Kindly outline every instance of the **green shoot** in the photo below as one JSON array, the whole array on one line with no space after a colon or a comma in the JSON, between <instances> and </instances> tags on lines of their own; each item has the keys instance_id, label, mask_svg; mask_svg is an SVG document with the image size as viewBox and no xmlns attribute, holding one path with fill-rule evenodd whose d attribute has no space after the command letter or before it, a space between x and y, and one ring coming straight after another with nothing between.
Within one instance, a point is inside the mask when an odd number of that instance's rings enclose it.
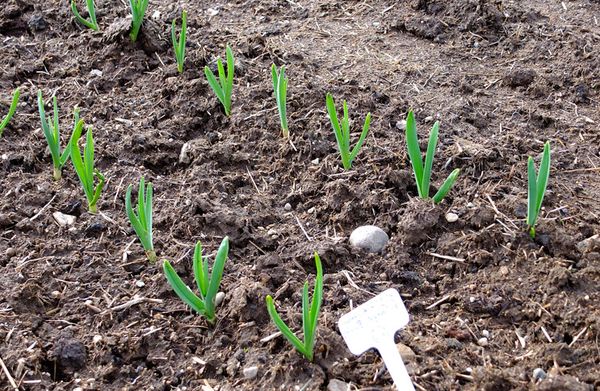
<instances>
[{"instance_id":1,"label":"green shoot","mask_svg":"<svg viewBox=\"0 0 600 391\"><path fill-rule=\"evenodd\" d=\"M143 22L144 16L148 6L148 0L129 0L131 10L132 14L132 25L130 33L130 39L134 42L137 40L138 34Z\"/></svg>"},{"instance_id":2,"label":"green shoot","mask_svg":"<svg viewBox=\"0 0 600 391\"><path fill-rule=\"evenodd\" d=\"M217 63L219 82L208 66L205 66L204 71L205 75L210 86L223 106L225 111L226 116L229 116L231 112L231 96L233 87L234 67L234 59L232 51L228 44L226 48L227 70L227 76L225 73L224 67L221 58L217 58Z\"/></svg>"},{"instance_id":3,"label":"green shoot","mask_svg":"<svg viewBox=\"0 0 600 391\"><path fill-rule=\"evenodd\" d=\"M305 282L303 289L302 302L302 312L304 341L301 341L291 330L280 317L275 308L272 297L269 294L266 298L267 308L270 316L276 326L291 344L304 356L311 362L313 359L313 353L319 314L323 296L323 273L320 258L315 251L315 260L317 272L312 302L309 302L309 295L308 291L309 287L308 282Z\"/></svg>"},{"instance_id":4,"label":"green shoot","mask_svg":"<svg viewBox=\"0 0 600 391\"><path fill-rule=\"evenodd\" d=\"M536 174L535 164L532 157L528 157L528 196L527 219L528 230L531 238L535 239L535 225L539 214L549 178L550 166L550 157L551 153L550 148L550 143L547 141L544 146L542 158L538 174Z\"/></svg>"},{"instance_id":5,"label":"green shoot","mask_svg":"<svg viewBox=\"0 0 600 391\"><path fill-rule=\"evenodd\" d=\"M229 240L226 236L222 241L218 250L213 267L212 271L209 275L208 262L202 257L202 247L200 242L196 243L193 259L193 270L194 276L200 295L198 296L182 281L170 263L165 259L163 263L163 269L168 282L179 297L183 301L191 308L198 313L203 316L212 324L216 321L215 310L216 305L215 300L223 276L224 266L228 256L229 246Z\"/></svg>"},{"instance_id":6,"label":"green shoot","mask_svg":"<svg viewBox=\"0 0 600 391\"><path fill-rule=\"evenodd\" d=\"M5 118L0 122L0 137L1 137L5 128L15 113L19 101L20 93L20 89L18 88L14 91L12 101L10 106L9 111Z\"/></svg>"},{"instance_id":7,"label":"green shoot","mask_svg":"<svg viewBox=\"0 0 600 391\"><path fill-rule=\"evenodd\" d=\"M358 141L352 150L350 150L350 134L348 112L347 102L343 100L343 118L340 126L334 102L332 95L329 92L326 97L326 104L331 123L333 127L341 158L344 169L348 170L351 168L352 164L364 142L368 133L371 119L371 113L368 113L366 117L362 132Z\"/></svg>"},{"instance_id":8,"label":"green shoot","mask_svg":"<svg viewBox=\"0 0 600 391\"><path fill-rule=\"evenodd\" d=\"M91 125L87 130L85 147L84 149L83 159L77 141L71 143L71 158L73 165L82 185L85 194L87 199L89 212L94 214L97 213L97 202L104 187L105 179L103 175L98 170L94 168L94 145L92 133ZM84 125L83 120L79 120L74 131L74 139L77 140L82 132ZM98 177L98 184L94 187L94 177Z\"/></svg>"},{"instance_id":9,"label":"green shoot","mask_svg":"<svg viewBox=\"0 0 600 391\"><path fill-rule=\"evenodd\" d=\"M62 175L62 169L69 159L71 152L71 147L79 138L81 131L78 133L74 130L68 143L64 151L60 152L60 142L59 115L56 95L53 98L53 115L46 118L44 103L41 89L38 93L38 106L41 122L43 132L48 144L53 163L53 178L57 181L61 179ZM79 121L79 110L75 109L74 113L75 129Z\"/></svg>"},{"instance_id":10,"label":"green shoot","mask_svg":"<svg viewBox=\"0 0 600 391\"><path fill-rule=\"evenodd\" d=\"M185 58L186 39L187 23L187 12L184 10L181 17L182 19L181 31L180 35L179 40L177 40L176 33L176 20L174 19L172 23L171 36L176 59L177 63L177 67L179 74L183 73Z\"/></svg>"},{"instance_id":11,"label":"green shoot","mask_svg":"<svg viewBox=\"0 0 600 391\"><path fill-rule=\"evenodd\" d=\"M151 263L155 263L157 258L153 245L152 224L152 208L153 188L151 182L146 186L143 176L140 180L138 195L137 216L132 206L131 201L132 184L127 187L125 202L126 210L129 220L142 244L148 259Z\"/></svg>"},{"instance_id":12,"label":"green shoot","mask_svg":"<svg viewBox=\"0 0 600 391\"><path fill-rule=\"evenodd\" d=\"M430 133L426 155L425 162L423 163L417 135L416 125L412 109L408 114L406 124L406 140L408 153L412 166L417 186L419 197L425 199L429 198L430 183L433 160L438 139L439 126L439 122L436 121ZM460 172L460 169L455 169L447 178L432 199L436 204L441 202L447 194L455 182Z\"/></svg>"},{"instance_id":13,"label":"green shoot","mask_svg":"<svg viewBox=\"0 0 600 391\"><path fill-rule=\"evenodd\" d=\"M281 66L279 73L275 65L276 64L272 64L271 70L272 74L272 81L278 109L283 136L288 139L289 135L289 132L287 120L287 111L286 107L287 93L288 79L285 75L285 66Z\"/></svg>"},{"instance_id":14,"label":"green shoot","mask_svg":"<svg viewBox=\"0 0 600 391\"><path fill-rule=\"evenodd\" d=\"M76 0L71 0L71 9L75 17L78 22L95 31L98 31L99 29L96 18L94 0L86 0L88 12L90 20L89 21L83 18L78 11L76 3Z\"/></svg>"}]
</instances>

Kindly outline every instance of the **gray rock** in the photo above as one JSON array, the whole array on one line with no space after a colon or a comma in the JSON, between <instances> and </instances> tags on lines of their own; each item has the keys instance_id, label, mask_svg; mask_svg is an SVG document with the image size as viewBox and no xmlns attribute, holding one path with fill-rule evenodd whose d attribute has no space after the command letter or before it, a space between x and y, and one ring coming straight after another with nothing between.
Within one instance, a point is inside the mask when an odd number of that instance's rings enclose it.
<instances>
[{"instance_id":1,"label":"gray rock","mask_svg":"<svg viewBox=\"0 0 600 391\"><path fill-rule=\"evenodd\" d=\"M250 366L252 367L247 367L243 369L243 374L244 378L250 380L256 378L258 371L258 367L256 366Z\"/></svg>"},{"instance_id":2,"label":"gray rock","mask_svg":"<svg viewBox=\"0 0 600 391\"><path fill-rule=\"evenodd\" d=\"M379 227L371 225L357 227L352 233L350 237L350 244L355 247L363 249L369 252L376 253L381 252L389 240L388 235Z\"/></svg>"},{"instance_id":3,"label":"gray rock","mask_svg":"<svg viewBox=\"0 0 600 391\"><path fill-rule=\"evenodd\" d=\"M533 371L533 378L536 380L542 380L546 378L547 376L546 372L541 368L535 368Z\"/></svg>"},{"instance_id":4,"label":"gray rock","mask_svg":"<svg viewBox=\"0 0 600 391\"><path fill-rule=\"evenodd\" d=\"M53 217L59 226L66 226L71 225L75 223L76 217L71 215L65 214L57 211L52 214Z\"/></svg>"},{"instance_id":5,"label":"gray rock","mask_svg":"<svg viewBox=\"0 0 600 391\"><path fill-rule=\"evenodd\" d=\"M224 292L218 292L215 297L215 306L217 307L221 305L225 297L226 296Z\"/></svg>"},{"instance_id":6,"label":"gray rock","mask_svg":"<svg viewBox=\"0 0 600 391\"><path fill-rule=\"evenodd\" d=\"M350 385L345 382L337 379L333 379L331 380L330 380L327 386L327 391L349 391L350 389Z\"/></svg>"},{"instance_id":7,"label":"gray rock","mask_svg":"<svg viewBox=\"0 0 600 391\"><path fill-rule=\"evenodd\" d=\"M484 337L481 337L477 342L478 345L483 347L488 346L489 343L488 338Z\"/></svg>"},{"instance_id":8,"label":"gray rock","mask_svg":"<svg viewBox=\"0 0 600 391\"><path fill-rule=\"evenodd\" d=\"M188 164L191 162L191 158L189 154L191 147L189 142L187 142L182 145L179 157L179 163L182 164Z\"/></svg>"}]
</instances>

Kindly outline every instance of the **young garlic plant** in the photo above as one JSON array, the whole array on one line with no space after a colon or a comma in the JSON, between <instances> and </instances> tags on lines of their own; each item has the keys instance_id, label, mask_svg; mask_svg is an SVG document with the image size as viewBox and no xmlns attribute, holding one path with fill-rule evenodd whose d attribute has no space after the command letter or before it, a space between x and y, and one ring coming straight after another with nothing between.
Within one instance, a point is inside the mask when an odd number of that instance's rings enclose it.
<instances>
[{"instance_id":1,"label":"young garlic plant","mask_svg":"<svg viewBox=\"0 0 600 391\"><path fill-rule=\"evenodd\" d=\"M62 169L68 161L71 154L72 145L76 144L81 134L81 128L77 134L77 126L79 122L79 111L76 107L74 111L74 117L75 125L74 130L65 149L61 153L60 143L59 114L57 100L56 96L53 96L53 115L46 117L43 98L41 89L38 92L38 108L41 122L41 126L48 145L53 163L53 177L56 182L62 178Z\"/></svg>"},{"instance_id":2,"label":"young garlic plant","mask_svg":"<svg viewBox=\"0 0 600 391\"><path fill-rule=\"evenodd\" d=\"M77 141L71 142L71 160L82 185L88 204L88 211L93 214L97 213L97 202L103 189L105 182L105 177L94 166L94 144L91 125L89 126L86 135L86 141L84 149L83 158ZM77 122L72 140L78 140L82 132L84 125L83 119ZM98 183L94 186L95 178L98 178Z\"/></svg>"},{"instance_id":3,"label":"young garlic plant","mask_svg":"<svg viewBox=\"0 0 600 391\"><path fill-rule=\"evenodd\" d=\"M0 137L2 137L3 132L6 127L14 115L16 111L19 100L20 94L20 89L18 88L14 91L12 101L7 114L4 118L0 123Z\"/></svg>"},{"instance_id":4,"label":"young garlic plant","mask_svg":"<svg viewBox=\"0 0 600 391\"><path fill-rule=\"evenodd\" d=\"M129 0L132 16L132 24L130 34L130 38L132 42L136 42L141 27L143 23L145 13L147 9L149 0Z\"/></svg>"},{"instance_id":5,"label":"young garlic plant","mask_svg":"<svg viewBox=\"0 0 600 391\"><path fill-rule=\"evenodd\" d=\"M333 127L343 166L345 170L351 169L352 163L358 154L368 134L371 118L371 113L368 113L366 117L362 132L357 143L351 151L350 146L350 138L349 119L347 103L344 99L343 104L343 116L341 124L338 119L333 97L329 92L326 96L326 105L330 120Z\"/></svg>"},{"instance_id":6,"label":"young garlic plant","mask_svg":"<svg viewBox=\"0 0 600 391\"><path fill-rule=\"evenodd\" d=\"M542 158L538 174L536 174L535 164L532 157L528 157L528 195L527 218L528 231L531 238L535 239L535 226L541 208L549 178L551 153L549 140L544 144L544 148Z\"/></svg>"},{"instance_id":7,"label":"young garlic plant","mask_svg":"<svg viewBox=\"0 0 600 391\"><path fill-rule=\"evenodd\" d=\"M176 34L176 20L174 19L172 23L171 36L175 55L177 63L177 67L179 74L183 73L184 68L185 56L186 43L187 35L187 12L184 10L181 17L182 21L181 32L178 40Z\"/></svg>"},{"instance_id":8,"label":"young garlic plant","mask_svg":"<svg viewBox=\"0 0 600 391\"><path fill-rule=\"evenodd\" d=\"M419 145L415 119L412 109L408 114L406 122L406 140L408 153L412 166L417 186L419 197L425 199L429 198L430 185L433 160L438 139L439 126L439 122L436 121L430 133L426 155L425 162L423 162ZM460 172L460 169L454 169L434 196L433 200L436 204L441 202L455 182Z\"/></svg>"},{"instance_id":9,"label":"young garlic plant","mask_svg":"<svg viewBox=\"0 0 600 391\"><path fill-rule=\"evenodd\" d=\"M94 0L86 0L86 3L90 20L89 21L82 17L79 12L77 8L76 0L71 0L71 8L73 15L74 13L75 18L78 22L95 31L99 31L99 29L96 18Z\"/></svg>"},{"instance_id":10,"label":"young garlic plant","mask_svg":"<svg viewBox=\"0 0 600 391\"><path fill-rule=\"evenodd\" d=\"M143 176L139 183L137 212L132 208L131 197L132 189L133 185L129 185L126 192L125 203L128 218L144 249L150 263L156 263L157 256L153 244L152 221L152 208L153 190L152 183L149 182L146 187Z\"/></svg>"},{"instance_id":11,"label":"young garlic plant","mask_svg":"<svg viewBox=\"0 0 600 391\"><path fill-rule=\"evenodd\" d=\"M224 266L228 256L229 246L229 238L225 237L222 241L217 253L211 274L209 273L208 262L202 257L202 247L200 242L196 243L193 259L193 272L200 296L197 296L181 279L168 260L164 260L163 265L163 269L168 282L178 296L183 301L192 309L206 318L209 323L214 324L216 317L215 313L216 305L215 299L219 289L224 270Z\"/></svg>"},{"instance_id":12,"label":"young garlic plant","mask_svg":"<svg viewBox=\"0 0 600 391\"><path fill-rule=\"evenodd\" d=\"M266 298L267 309L271 318L277 327L288 341L295 347L297 351L310 361L312 361L314 356L314 347L316 339L316 332L318 323L318 319L323 297L323 273L320 258L316 252L314 253L317 272L312 301L309 300L309 289L308 282L304 283L302 298L302 309L303 331L304 341L300 340L281 318L277 312L272 298L269 294Z\"/></svg>"},{"instance_id":13,"label":"young garlic plant","mask_svg":"<svg viewBox=\"0 0 600 391\"><path fill-rule=\"evenodd\" d=\"M285 75L285 66L281 66L278 72L276 65L272 64L271 70L273 87L280 119L281 128L284 137L287 138L289 137L289 132L287 118L287 107L286 109L287 93L288 79Z\"/></svg>"},{"instance_id":14,"label":"young garlic plant","mask_svg":"<svg viewBox=\"0 0 600 391\"><path fill-rule=\"evenodd\" d=\"M234 68L235 64L232 51L229 45L226 46L227 75L225 71L221 58L217 58L217 65L219 80L219 82L212 71L208 66L205 66L204 71L205 75L210 86L223 106L225 111L226 116L230 116L231 112L231 97L233 86Z\"/></svg>"}]
</instances>

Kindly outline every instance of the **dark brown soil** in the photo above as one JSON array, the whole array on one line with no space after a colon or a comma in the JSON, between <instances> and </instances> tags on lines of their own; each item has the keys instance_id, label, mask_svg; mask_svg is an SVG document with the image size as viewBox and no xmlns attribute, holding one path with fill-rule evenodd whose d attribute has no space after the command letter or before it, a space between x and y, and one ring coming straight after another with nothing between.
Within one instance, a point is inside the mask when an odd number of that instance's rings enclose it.
<instances>
[{"instance_id":1,"label":"dark brown soil","mask_svg":"<svg viewBox=\"0 0 600 391\"><path fill-rule=\"evenodd\" d=\"M586 239L600 233L600 107L600 4L597 0L533 1L489 0L334 1L280 0L189 2L189 41L185 74L178 76L170 43L170 21L182 11L176 2L151 1L139 43L131 44L127 35L129 11L123 0L98 1L99 34L73 23L67 1L3 0L0 10L0 116L6 113L13 88L22 87L20 108L0 140L0 290L0 356L7 369L0 370L0 387L11 390L7 372L23 390L323 390L336 378L360 390L393 389L380 357L373 351L356 358L346 348L335 324L351 307L392 286L400 291L412 318L396 338L414 351L412 377L419 390L600 390L600 244ZM155 244L160 257L170 259L191 284L191 249L198 239L212 255L225 234L232 240L222 288L226 295L215 327L190 312L169 288L159 266L148 264L123 211L125 187L143 175L155 185ZM83 118L95 128L97 166L109 179L96 216L87 214L81 189L70 163L58 184L52 181L50 160L37 115L36 90L58 95L63 135L72 131L72 108L79 105ZM260 341L275 332L263 300L272 293L284 318L299 330L301 284L314 279L313 251L318 251L325 266L325 288L315 363L305 362L282 337ZM439 206L418 200L399 122L414 107L422 140L435 120L442 121L433 179L438 186L454 167L462 170L457 184ZM351 171L343 172L325 109L325 93L348 100L355 131L369 110L373 115L371 132ZM525 232L527 155L538 157L546 140L552 143L553 156L551 178L535 242ZM232 117L227 118L205 80L201 69L223 53L226 42L232 45L237 61ZM289 120L294 148L281 138L268 67L286 64L289 77ZM383 255L364 254L350 247L347 238L354 227L375 223L391 236ZM56 210L78 216L73 227L59 227L51 216ZM258 377L246 381L242 369L257 365ZM180 150L189 142L189 162L180 163ZM544 382L532 379L535 367L547 372ZM455 223L445 221L448 211L460 216Z\"/></svg>"}]
</instances>

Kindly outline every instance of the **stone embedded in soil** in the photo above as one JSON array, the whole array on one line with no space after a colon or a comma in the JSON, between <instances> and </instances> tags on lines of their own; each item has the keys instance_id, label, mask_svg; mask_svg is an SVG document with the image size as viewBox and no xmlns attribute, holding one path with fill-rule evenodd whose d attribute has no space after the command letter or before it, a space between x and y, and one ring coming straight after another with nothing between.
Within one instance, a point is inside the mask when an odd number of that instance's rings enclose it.
<instances>
[{"instance_id":1,"label":"stone embedded in soil","mask_svg":"<svg viewBox=\"0 0 600 391\"><path fill-rule=\"evenodd\" d=\"M405 364L411 363L415 363L417 357L414 351L409 347L408 346L401 343L397 343L396 345L397 349L401 356Z\"/></svg>"},{"instance_id":2,"label":"stone embedded in soil","mask_svg":"<svg viewBox=\"0 0 600 391\"><path fill-rule=\"evenodd\" d=\"M327 387L327 391L348 391L350 388L349 384L343 381L336 379L331 379L328 384Z\"/></svg>"},{"instance_id":3,"label":"stone embedded in soil","mask_svg":"<svg viewBox=\"0 0 600 391\"><path fill-rule=\"evenodd\" d=\"M86 349L83 343L76 339L72 338L65 338L59 340L55 348L55 354L56 354L58 363L63 370L68 373L78 370L84 367L87 358Z\"/></svg>"},{"instance_id":4,"label":"stone embedded in soil","mask_svg":"<svg viewBox=\"0 0 600 391\"><path fill-rule=\"evenodd\" d=\"M357 227L350 235L350 244L355 247L360 248L369 252L376 253L382 251L389 240L388 235L379 227L371 225Z\"/></svg>"},{"instance_id":5,"label":"stone embedded in soil","mask_svg":"<svg viewBox=\"0 0 600 391\"><path fill-rule=\"evenodd\" d=\"M477 342L478 345L483 347L488 346L489 343L488 338L484 337L481 337Z\"/></svg>"},{"instance_id":6,"label":"stone embedded in soil","mask_svg":"<svg viewBox=\"0 0 600 391\"><path fill-rule=\"evenodd\" d=\"M459 218L457 214L450 212L451 213L447 213L445 217L447 222L453 223L457 221L458 221Z\"/></svg>"},{"instance_id":7,"label":"stone embedded in soil","mask_svg":"<svg viewBox=\"0 0 600 391\"><path fill-rule=\"evenodd\" d=\"M71 225L75 223L76 217L72 215L65 214L57 211L52 214L53 217L59 226L67 226Z\"/></svg>"},{"instance_id":8,"label":"stone embedded in soil","mask_svg":"<svg viewBox=\"0 0 600 391\"><path fill-rule=\"evenodd\" d=\"M587 253L600 249L600 234L596 234L592 236L579 242L576 246L579 251L584 254Z\"/></svg>"},{"instance_id":9,"label":"stone embedded in soil","mask_svg":"<svg viewBox=\"0 0 600 391\"><path fill-rule=\"evenodd\" d=\"M225 297L225 293L223 292L218 292L215 297L215 306L217 306L217 307L221 305Z\"/></svg>"},{"instance_id":10,"label":"stone embedded in soil","mask_svg":"<svg viewBox=\"0 0 600 391\"><path fill-rule=\"evenodd\" d=\"M256 366L250 366L252 367L247 367L243 369L243 374L244 378L250 380L256 378L256 377L258 373L258 367Z\"/></svg>"},{"instance_id":11,"label":"stone embedded in soil","mask_svg":"<svg viewBox=\"0 0 600 391\"><path fill-rule=\"evenodd\" d=\"M187 142L182 145L179 157L179 163L182 164L188 164L191 162L191 158L189 154L191 147L189 142Z\"/></svg>"},{"instance_id":12,"label":"stone embedded in soil","mask_svg":"<svg viewBox=\"0 0 600 391\"><path fill-rule=\"evenodd\" d=\"M547 376L546 372L541 368L535 368L533 371L533 378L536 380L542 380L546 378Z\"/></svg>"}]
</instances>

